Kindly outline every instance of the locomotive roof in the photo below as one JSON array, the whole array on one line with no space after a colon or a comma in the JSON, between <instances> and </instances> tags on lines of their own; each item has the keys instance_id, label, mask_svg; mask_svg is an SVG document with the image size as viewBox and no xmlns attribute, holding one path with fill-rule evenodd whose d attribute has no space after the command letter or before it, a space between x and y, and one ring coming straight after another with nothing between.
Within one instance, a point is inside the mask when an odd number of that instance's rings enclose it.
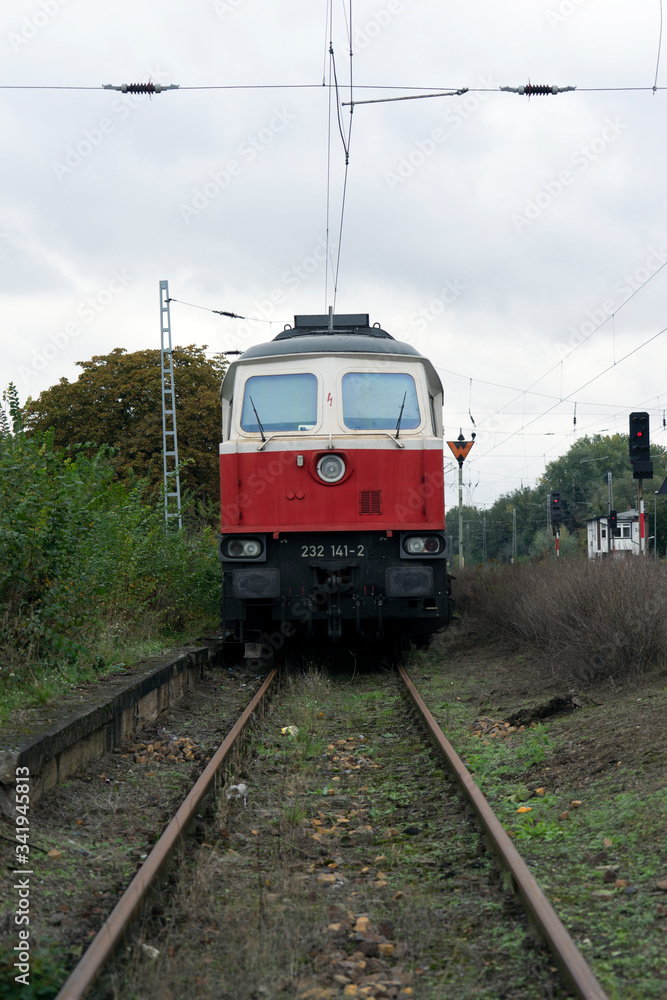
<instances>
[{"instance_id":1,"label":"locomotive roof","mask_svg":"<svg viewBox=\"0 0 667 1000\"><path fill-rule=\"evenodd\" d=\"M229 382L233 383L236 367L246 361L299 355L346 354L355 353L393 355L421 359L427 371L429 383L434 391L442 391L440 381L430 362L412 345L397 340L377 325L371 327L368 314L339 314L332 317L325 315L295 316L294 326L286 328L271 341L249 347L237 360L230 365L223 384L231 377ZM226 398L228 392L223 390Z\"/></svg>"},{"instance_id":2,"label":"locomotive roof","mask_svg":"<svg viewBox=\"0 0 667 1000\"><path fill-rule=\"evenodd\" d=\"M271 341L248 348L242 355L242 360L291 354L336 353L354 352L409 355L421 357L420 352L410 345L397 340L378 326L370 326L368 314L344 314L336 316L295 316L294 326L284 330Z\"/></svg>"}]
</instances>

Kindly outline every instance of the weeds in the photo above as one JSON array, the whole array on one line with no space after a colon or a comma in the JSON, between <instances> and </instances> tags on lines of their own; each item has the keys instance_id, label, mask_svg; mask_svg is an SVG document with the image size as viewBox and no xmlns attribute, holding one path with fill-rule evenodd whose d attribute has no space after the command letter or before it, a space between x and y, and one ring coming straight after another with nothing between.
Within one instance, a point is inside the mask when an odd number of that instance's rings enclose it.
<instances>
[{"instance_id":1,"label":"weeds","mask_svg":"<svg viewBox=\"0 0 667 1000\"><path fill-rule=\"evenodd\" d=\"M510 651L525 650L526 644L546 655L551 669L558 674L565 672L578 682L589 684L634 678L667 662L667 618L664 613L667 597L667 578L663 565L647 559L629 558L598 561L574 559L553 563L500 567L457 574L457 605L476 632L496 638Z\"/></svg>"}]
</instances>

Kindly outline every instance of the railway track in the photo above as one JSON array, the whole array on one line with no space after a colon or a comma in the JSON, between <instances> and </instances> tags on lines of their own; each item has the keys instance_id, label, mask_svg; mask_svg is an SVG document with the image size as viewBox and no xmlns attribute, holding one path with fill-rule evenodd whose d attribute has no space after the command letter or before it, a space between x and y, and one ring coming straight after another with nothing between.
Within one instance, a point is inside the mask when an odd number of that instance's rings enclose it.
<instances>
[{"instance_id":1,"label":"railway track","mask_svg":"<svg viewBox=\"0 0 667 1000\"><path fill-rule=\"evenodd\" d=\"M604 992L464 766L447 741L402 667L395 678L329 679L319 672L284 677L271 710L253 729L248 752L232 766L229 761L236 742L277 677L273 670L222 744L60 992L58 1000L86 997L104 973L115 996L171 1000L187 995L225 997L295 997L320 1000L346 995L411 998L447 996L577 997L604 1000ZM175 853L181 875L159 917L136 920L149 893ZM223 769L228 782L203 841L195 851L183 852L183 833L219 785ZM112 960L134 919L130 948ZM425 729L437 748L438 757L424 742Z\"/></svg>"}]
</instances>

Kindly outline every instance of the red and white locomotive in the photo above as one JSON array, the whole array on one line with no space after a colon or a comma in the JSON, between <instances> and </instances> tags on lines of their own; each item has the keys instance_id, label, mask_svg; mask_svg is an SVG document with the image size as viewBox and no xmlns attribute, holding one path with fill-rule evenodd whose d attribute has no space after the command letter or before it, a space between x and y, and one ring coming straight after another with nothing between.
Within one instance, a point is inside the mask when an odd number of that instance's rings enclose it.
<instances>
[{"instance_id":1,"label":"red and white locomotive","mask_svg":"<svg viewBox=\"0 0 667 1000\"><path fill-rule=\"evenodd\" d=\"M220 558L223 572L222 616L225 639L231 643L258 643L279 648L287 637L298 634L335 640L345 637L411 639L420 645L447 623L453 605L448 595L443 473L442 384L431 363L414 348L393 338L363 315L302 316L270 342L249 348L229 368L222 383L223 438L220 448L221 502Z\"/></svg>"}]
</instances>

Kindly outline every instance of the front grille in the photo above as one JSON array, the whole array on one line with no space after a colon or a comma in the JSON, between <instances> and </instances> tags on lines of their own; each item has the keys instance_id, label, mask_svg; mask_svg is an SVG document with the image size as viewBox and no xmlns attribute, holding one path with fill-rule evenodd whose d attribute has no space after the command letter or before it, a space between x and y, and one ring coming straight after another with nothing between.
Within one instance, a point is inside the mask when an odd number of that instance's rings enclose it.
<instances>
[{"instance_id":1,"label":"front grille","mask_svg":"<svg viewBox=\"0 0 667 1000\"><path fill-rule=\"evenodd\" d=\"M364 490L359 493L360 499L360 514L380 514L382 511L382 490Z\"/></svg>"}]
</instances>

